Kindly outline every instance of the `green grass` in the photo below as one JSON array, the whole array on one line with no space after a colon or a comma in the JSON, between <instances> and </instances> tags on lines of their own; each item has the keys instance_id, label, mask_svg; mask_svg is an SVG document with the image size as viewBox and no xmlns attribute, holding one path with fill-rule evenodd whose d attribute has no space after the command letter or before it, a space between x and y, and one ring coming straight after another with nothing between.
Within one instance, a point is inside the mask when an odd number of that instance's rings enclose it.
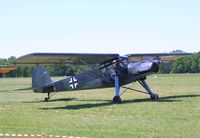
<instances>
[{"instance_id":1,"label":"green grass","mask_svg":"<svg viewBox=\"0 0 200 138\"><path fill-rule=\"evenodd\" d=\"M129 91L122 96L123 104L117 105L113 105L111 101L114 94L114 88L77 91L58 93L47 103L43 102L42 101L46 94L37 94L32 92L32 90L22 90L31 86L31 78L10 78L0 79L0 133L37 133L41 134L43 129L46 134L83 136L87 137L96 138L146 137L186 137L200 137L200 74L182 74L180 75L157 75L156 80L153 76L149 76L147 80L152 90L159 94L160 100L155 102L150 101L148 95L146 95ZM136 82L134 88L143 90Z\"/></svg>"}]
</instances>

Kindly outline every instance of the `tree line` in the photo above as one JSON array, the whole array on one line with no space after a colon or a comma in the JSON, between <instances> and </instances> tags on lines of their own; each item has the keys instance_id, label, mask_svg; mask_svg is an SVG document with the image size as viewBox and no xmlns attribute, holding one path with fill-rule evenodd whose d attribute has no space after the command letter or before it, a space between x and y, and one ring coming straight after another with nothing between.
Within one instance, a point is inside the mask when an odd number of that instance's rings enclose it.
<instances>
[{"instance_id":1,"label":"tree line","mask_svg":"<svg viewBox=\"0 0 200 138\"><path fill-rule=\"evenodd\" d=\"M161 63L160 68L160 73L200 73L200 52L196 53L195 53L191 55L185 56L182 57L170 62Z\"/></svg>"},{"instance_id":2,"label":"tree line","mask_svg":"<svg viewBox=\"0 0 200 138\"><path fill-rule=\"evenodd\" d=\"M161 63L160 68L160 73L200 73L200 52L190 55L186 56L184 56L174 61L169 62L165 62ZM93 68L95 65L88 66L84 65L75 65L71 66L61 65L53 65L51 66L47 66L47 69L50 75L53 76L65 76L65 75L69 76L85 71L83 70L87 70L89 68ZM32 71L33 67L17 67L17 69L10 72L6 74L0 74L0 77L31 77L32 75ZM3 58L0 58L0 65L8 65L12 63L12 62L16 60L16 57L12 56L11 57L7 59ZM173 51L173 52L177 52L177 51ZM178 52L182 52L180 51L178 51Z\"/></svg>"},{"instance_id":3,"label":"tree line","mask_svg":"<svg viewBox=\"0 0 200 138\"><path fill-rule=\"evenodd\" d=\"M196 53L192 55L189 55L176 60L173 62L172 63L172 67L171 72L174 73L200 73L200 52Z\"/></svg>"}]
</instances>

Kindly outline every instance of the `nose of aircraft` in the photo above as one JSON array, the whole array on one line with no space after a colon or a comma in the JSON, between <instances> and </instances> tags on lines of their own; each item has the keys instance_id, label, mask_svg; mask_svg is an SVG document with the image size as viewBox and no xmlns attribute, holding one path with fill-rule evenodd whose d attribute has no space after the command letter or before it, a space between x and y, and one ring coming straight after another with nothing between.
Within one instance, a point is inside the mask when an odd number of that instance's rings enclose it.
<instances>
[{"instance_id":1,"label":"nose of aircraft","mask_svg":"<svg viewBox=\"0 0 200 138\"><path fill-rule=\"evenodd\" d=\"M157 62L153 62L152 66L152 70L155 74L156 73L159 71L159 63Z\"/></svg>"},{"instance_id":2,"label":"nose of aircraft","mask_svg":"<svg viewBox=\"0 0 200 138\"><path fill-rule=\"evenodd\" d=\"M140 73L138 74L143 73L149 73L147 72L157 73L159 71L159 67L160 61L158 60L145 60L147 61L137 62L132 62L128 64L128 69L129 73L134 75Z\"/></svg>"}]
</instances>

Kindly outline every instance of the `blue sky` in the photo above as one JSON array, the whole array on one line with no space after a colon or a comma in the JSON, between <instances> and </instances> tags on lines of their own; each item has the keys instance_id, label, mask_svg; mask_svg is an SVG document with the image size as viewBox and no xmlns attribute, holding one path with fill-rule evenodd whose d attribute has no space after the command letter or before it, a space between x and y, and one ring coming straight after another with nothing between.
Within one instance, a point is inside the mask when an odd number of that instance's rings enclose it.
<instances>
[{"instance_id":1,"label":"blue sky","mask_svg":"<svg viewBox=\"0 0 200 138\"><path fill-rule=\"evenodd\" d=\"M103 0L99 1L91 0L12 0L0 0L0 58L7 58L11 56L15 56L18 57L25 54L35 52L51 52L74 53L118 53L122 55L129 53L144 53L167 52L177 49L189 52L196 52L200 50L200 1L196 0L113 0Z\"/></svg>"}]
</instances>

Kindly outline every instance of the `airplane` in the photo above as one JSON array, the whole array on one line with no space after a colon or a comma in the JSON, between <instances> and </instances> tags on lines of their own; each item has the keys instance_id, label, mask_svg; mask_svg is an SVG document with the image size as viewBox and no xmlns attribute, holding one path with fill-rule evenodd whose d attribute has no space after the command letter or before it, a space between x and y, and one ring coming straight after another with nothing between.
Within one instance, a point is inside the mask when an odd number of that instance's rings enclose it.
<instances>
[{"instance_id":1,"label":"airplane","mask_svg":"<svg viewBox=\"0 0 200 138\"><path fill-rule=\"evenodd\" d=\"M158 53L136 54L128 54L124 56L121 56L118 54L113 53L109 54L102 54L98 53L94 54L88 53L31 53L20 57L16 59L13 63L14 66L34 66L32 73L32 84L33 92L38 93L47 93L47 97L45 97L44 101L48 101L50 99L54 92L70 91L75 90L91 89L104 88L115 87L115 94L112 101L115 105L116 104L122 103L121 94L128 90L132 90L149 94L151 100L158 100L159 98L158 94L152 92L146 81L148 75L159 72L159 66L161 63L161 61L170 61L183 56L189 55L192 53L186 53ZM49 75L45 66L52 65L60 65L63 64L69 66L78 64L79 65L83 64L86 65L95 65L99 67L93 68L85 72L68 77L57 81L53 81ZM147 91L145 92L131 88L132 84L136 82L140 82L138 83ZM126 89L122 92L120 92L120 87ZM124 86L127 84L131 84L129 87Z\"/></svg>"},{"instance_id":2,"label":"airplane","mask_svg":"<svg viewBox=\"0 0 200 138\"><path fill-rule=\"evenodd\" d=\"M5 74L3 73L7 73L11 71L16 69L16 67L12 65L0 65L0 73Z\"/></svg>"}]
</instances>

